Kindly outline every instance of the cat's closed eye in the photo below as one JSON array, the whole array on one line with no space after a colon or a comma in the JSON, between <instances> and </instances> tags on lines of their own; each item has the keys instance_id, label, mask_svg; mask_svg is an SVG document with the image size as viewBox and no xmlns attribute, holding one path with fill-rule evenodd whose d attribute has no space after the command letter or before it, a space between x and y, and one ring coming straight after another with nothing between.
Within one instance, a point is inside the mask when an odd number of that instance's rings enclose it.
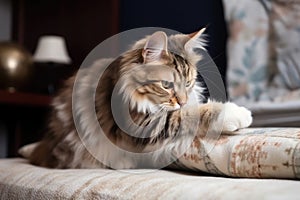
<instances>
[{"instance_id":1,"label":"cat's closed eye","mask_svg":"<svg viewBox=\"0 0 300 200\"><path fill-rule=\"evenodd\" d=\"M161 81L161 84L164 89L169 89L173 88L174 84L172 82L166 81Z\"/></svg>"}]
</instances>

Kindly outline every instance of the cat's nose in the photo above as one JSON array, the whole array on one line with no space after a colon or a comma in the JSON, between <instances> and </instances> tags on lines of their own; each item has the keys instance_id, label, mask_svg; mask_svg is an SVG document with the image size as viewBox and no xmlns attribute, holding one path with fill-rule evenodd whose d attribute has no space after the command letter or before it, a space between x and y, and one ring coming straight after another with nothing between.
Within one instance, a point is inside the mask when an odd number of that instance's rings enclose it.
<instances>
[{"instance_id":1,"label":"cat's nose","mask_svg":"<svg viewBox=\"0 0 300 200\"><path fill-rule=\"evenodd\" d=\"M178 102L178 103L181 107L185 105L186 103L186 101L180 101L182 102Z\"/></svg>"},{"instance_id":2,"label":"cat's nose","mask_svg":"<svg viewBox=\"0 0 300 200\"><path fill-rule=\"evenodd\" d=\"M178 95L177 97L176 95L177 102L180 106L180 107L184 106L187 102L187 98L186 95Z\"/></svg>"},{"instance_id":3,"label":"cat's nose","mask_svg":"<svg viewBox=\"0 0 300 200\"><path fill-rule=\"evenodd\" d=\"M177 97L177 102L180 106L181 107L185 105L186 104L186 100L182 99L178 99Z\"/></svg>"}]
</instances>

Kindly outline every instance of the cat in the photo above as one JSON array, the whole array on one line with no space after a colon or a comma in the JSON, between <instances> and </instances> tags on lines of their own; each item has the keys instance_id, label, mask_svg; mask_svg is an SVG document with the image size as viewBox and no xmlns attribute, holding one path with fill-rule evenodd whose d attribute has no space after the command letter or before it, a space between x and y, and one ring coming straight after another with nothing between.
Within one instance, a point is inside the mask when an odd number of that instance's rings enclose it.
<instances>
[{"instance_id":1,"label":"cat","mask_svg":"<svg viewBox=\"0 0 300 200\"><path fill-rule=\"evenodd\" d=\"M248 127L252 122L251 112L245 108L230 102L222 103L211 100L204 104L203 88L197 80L197 64L202 58L195 50L199 48L204 49L205 43L203 37L205 29L192 34L178 34L167 36L164 32L159 31L138 41L126 52L115 60L107 59L101 59L88 68L81 70L67 81L53 101L53 107L49 122L49 132L41 141L35 144L25 153L32 164L53 168L109 168L122 169L148 167L156 167L157 163L169 156L164 155L174 150L183 152L191 143L195 135L203 137L210 131L233 132L241 128ZM130 157L128 152L134 155L143 155L154 152L151 156Z\"/></svg>"}]
</instances>

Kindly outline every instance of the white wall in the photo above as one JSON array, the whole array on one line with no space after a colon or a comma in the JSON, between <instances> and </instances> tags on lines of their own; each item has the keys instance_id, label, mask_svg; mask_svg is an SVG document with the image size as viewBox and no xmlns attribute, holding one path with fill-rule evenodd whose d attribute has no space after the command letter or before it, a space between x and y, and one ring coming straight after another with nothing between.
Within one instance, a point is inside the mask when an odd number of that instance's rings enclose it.
<instances>
[{"instance_id":1,"label":"white wall","mask_svg":"<svg viewBox=\"0 0 300 200\"><path fill-rule=\"evenodd\" d=\"M13 0L0 0L0 41L6 41L11 40L12 22L12 5L11 1Z\"/></svg>"}]
</instances>

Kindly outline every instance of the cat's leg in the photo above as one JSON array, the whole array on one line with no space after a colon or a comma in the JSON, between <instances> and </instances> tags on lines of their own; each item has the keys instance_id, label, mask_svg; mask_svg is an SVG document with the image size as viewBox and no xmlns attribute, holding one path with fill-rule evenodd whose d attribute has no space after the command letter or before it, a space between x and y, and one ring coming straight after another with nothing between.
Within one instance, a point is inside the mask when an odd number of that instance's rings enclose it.
<instances>
[{"instance_id":1,"label":"cat's leg","mask_svg":"<svg viewBox=\"0 0 300 200\"><path fill-rule=\"evenodd\" d=\"M250 111L244 107L242 107L230 102L225 103L215 102L212 101L205 104L199 106L200 112L200 129L206 132L209 130L214 130L228 133L229 132L233 132L239 129L247 127L251 125L252 121L251 111Z\"/></svg>"}]
</instances>

